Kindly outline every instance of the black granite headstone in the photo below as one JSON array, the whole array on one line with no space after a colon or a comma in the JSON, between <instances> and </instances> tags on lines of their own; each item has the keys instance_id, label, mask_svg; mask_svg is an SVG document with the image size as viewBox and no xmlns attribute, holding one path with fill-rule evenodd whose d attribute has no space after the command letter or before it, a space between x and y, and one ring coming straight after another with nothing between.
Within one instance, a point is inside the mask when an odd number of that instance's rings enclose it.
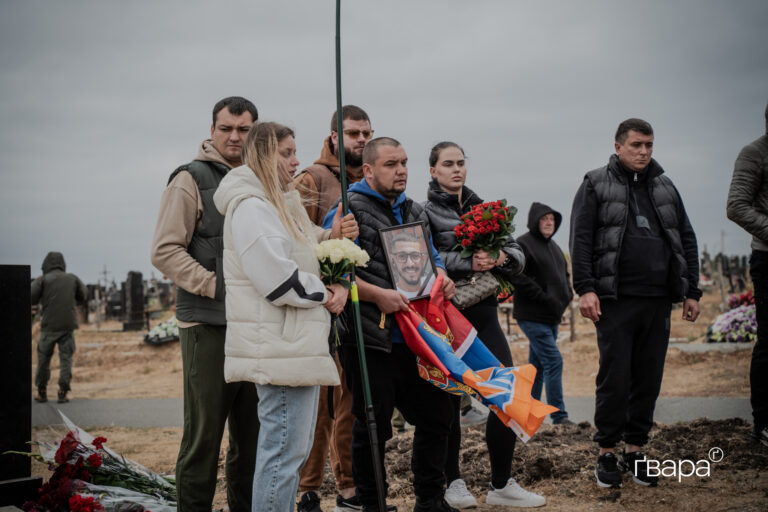
<instances>
[{"instance_id":1,"label":"black granite headstone","mask_svg":"<svg viewBox=\"0 0 768 512\"><path fill-rule=\"evenodd\" d=\"M145 328L144 307L144 296L142 272L130 271L124 284L124 294L125 314L123 324L123 331L141 330Z\"/></svg>"},{"instance_id":2,"label":"black granite headstone","mask_svg":"<svg viewBox=\"0 0 768 512\"><path fill-rule=\"evenodd\" d=\"M13 505L20 507L25 501L37 498L37 491L42 484L42 478L30 478L31 464L29 457L18 455L2 455L7 451L30 451L31 447L27 443L31 438L31 394L32 386L30 276L30 267L26 265L0 265L0 387L4 396L0 403L0 506Z\"/></svg>"}]
</instances>

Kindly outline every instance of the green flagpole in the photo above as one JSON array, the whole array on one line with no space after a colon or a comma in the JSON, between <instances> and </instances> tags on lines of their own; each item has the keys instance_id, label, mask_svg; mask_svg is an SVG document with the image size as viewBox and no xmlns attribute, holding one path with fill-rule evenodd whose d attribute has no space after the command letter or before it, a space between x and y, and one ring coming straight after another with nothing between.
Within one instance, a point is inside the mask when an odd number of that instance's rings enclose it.
<instances>
[{"instance_id":1,"label":"green flagpole","mask_svg":"<svg viewBox=\"0 0 768 512\"><path fill-rule=\"evenodd\" d=\"M371 394L365 351L361 320L359 299L354 266L350 273L351 288L350 293L354 314L354 323L356 335L365 407L366 421L371 448L374 474L377 488L379 511L386 512L386 506L382 459L379 449L378 434ZM336 33L335 40L337 124L336 129L338 136L338 146L337 150L340 167L341 197L342 212L345 216L349 210L347 192L347 181L343 140L342 96L341 91L341 66L340 15L341 9L340 0L336 0Z\"/></svg>"}]
</instances>

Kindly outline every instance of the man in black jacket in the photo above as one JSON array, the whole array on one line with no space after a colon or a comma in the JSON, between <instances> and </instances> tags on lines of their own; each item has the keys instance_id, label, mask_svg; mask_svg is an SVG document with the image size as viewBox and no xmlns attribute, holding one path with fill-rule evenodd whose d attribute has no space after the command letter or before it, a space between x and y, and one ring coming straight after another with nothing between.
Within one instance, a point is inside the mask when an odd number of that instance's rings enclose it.
<instances>
[{"instance_id":1,"label":"man in black jacket","mask_svg":"<svg viewBox=\"0 0 768 512\"><path fill-rule=\"evenodd\" d=\"M641 119L628 119L620 124L615 135L615 152L606 166L587 173L574 199L571 221L570 244L575 291L580 295L579 306L582 315L596 323L600 365L596 381L595 441L601 446L595 474L599 486L618 487L622 482L621 470L630 472L635 482L644 485L656 485L659 476L649 475L641 448L647 441L660 388L669 336L671 303L683 301L683 319L693 322L699 316L698 255L696 238L678 192L659 164L651 158L654 138L651 125ZM626 445L619 461L615 455L615 445L623 438Z\"/></svg>"},{"instance_id":2,"label":"man in black jacket","mask_svg":"<svg viewBox=\"0 0 768 512\"><path fill-rule=\"evenodd\" d=\"M447 512L454 511L444 500L445 481L443 474L448 436L452 415L451 396L420 377L414 355L407 346L395 319L395 313L408 310L408 299L394 287L379 233L379 229L422 221L429 237L429 227L423 207L405 195L408 173L406 152L399 142L386 136L370 140L363 152L363 180L352 185L349 190L349 208L358 222L360 233L357 243L372 256L366 267L357 268L361 317L371 395L378 432L378 449L383 461L385 442L392 437L391 419L394 407L399 409L407 422L415 426L412 463L416 499L415 512ZM378 511L376 486L369 434L367 430L362 378L355 334L351 333L342 338L341 359L347 383L352 395L352 412L355 417L352 442L352 460L355 485L365 511ZM432 253L439 274L444 275L443 292L449 300L455 293L453 282L447 275L430 238L428 249ZM325 216L324 227L329 227L338 205ZM382 473L386 479L386 471L382 464Z\"/></svg>"},{"instance_id":3,"label":"man in black jacket","mask_svg":"<svg viewBox=\"0 0 768 512\"><path fill-rule=\"evenodd\" d=\"M753 350L750 369L751 404L753 409L754 427L751 440L768 446L768 105L765 111L766 133L743 148L736 159L727 202L727 217L753 235L750 263L750 273L754 287L758 339Z\"/></svg>"},{"instance_id":4,"label":"man in black jacket","mask_svg":"<svg viewBox=\"0 0 768 512\"><path fill-rule=\"evenodd\" d=\"M38 360L35 381L38 391L35 401L47 402L47 386L50 376L50 362L55 346L59 345L60 373L58 383L58 403L68 402L67 394L70 389L72 374L72 362L75 349L75 341L73 332L78 326L76 305L87 299L87 288L77 276L66 272L66 266L62 252L48 252L42 264L43 275L36 278L31 285L31 304L41 303L41 329L37 349Z\"/></svg>"},{"instance_id":5,"label":"man in black jacket","mask_svg":"<svg viewBox=\"0 0 768 512\"><path fill-rule=\"evenodd\" d=\"M559 323L563 314L573 297L566 261L560 247L551 239L562 223L562 215L548 206L535 201L531 206L528 218L528 232L517 239L524 253L526 265L523 272L510 280L515 287L513 316L529 340L529 362L536 367L537 373L531 394L534 399L541 399L542 385L546 385L547 403L561 410L551 415L554 424L571 424L563 401L562 380L563 360L556 343Z\"/></svg>"}]
</instances>

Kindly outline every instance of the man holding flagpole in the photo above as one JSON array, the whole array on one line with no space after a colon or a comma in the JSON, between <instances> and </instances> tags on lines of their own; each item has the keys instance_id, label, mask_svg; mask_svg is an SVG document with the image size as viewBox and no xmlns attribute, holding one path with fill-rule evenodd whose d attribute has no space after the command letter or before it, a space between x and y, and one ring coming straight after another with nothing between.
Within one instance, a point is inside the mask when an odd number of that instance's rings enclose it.
<instances>
[{"instance_id":1,"label":"man holding flagpole","mask_svg":"<svg viewBox=\"0 0 768 512\"><path fill-rule=\"evenodd\" d=\"M452 412L451 397L419 376L415 355L409 350L394 318L395 312L408 310L408 299L394 289L379 234L380 229L396 225L427 220L423 208L405 195L408 172L406 152L399 142L390 138L383 137L370 140L363 153L363 179L349 188L349 211L355 215L360 229L359 243L372 257L367 267L357 269L362 327L365 339L365 352L378 434L379 451L383 454L385 442L392 437L391 416L395 406L401 411L407 421L415 426L412 464L417 512L450 512L455 511L443 500L445 486L443 470ZM370 440L366 425L365 407L358 350L354 336L350 335L342 339L341 361L352 396L352 411L355 417L352 444L352 457L355 483L365 511L379 511ZM443 292L448 299L456 292L434 248L430 242L438 273L444 277ZM325 223L332 221L337 206L327 213Z\"/></svg>"},{"instance_id":2,"label":"man holding flagpole","mask_svg":"<svg viewBox=\"0 0 768 512\"><path fill-rule=\"evenodd\" d=\"M326 461L329 455L337 490L335 512L359 511L359 504L353 481L351 458L350 454L353 418L350 410L351 396L344 381L344 377L337 352L334 356L341 379L340 386L322 387L318 404L318 412L313 444L309 457L300 473L298 512L320 512L320 498L318 494L324 478ZM346 105L341 108L342 134L337 131L338 111L332 113L330 135L325 138L319 158L311 165L295 176L294 185L301 195L311 221L321 226L328 209L336 203L341 195L341 183L339 149L343 145L345 157L345 171L347 183L351 184L362 180L362 155L365 145L373 133L368 115L363 109L354 105Z\"/></svg>"}]
</instances>

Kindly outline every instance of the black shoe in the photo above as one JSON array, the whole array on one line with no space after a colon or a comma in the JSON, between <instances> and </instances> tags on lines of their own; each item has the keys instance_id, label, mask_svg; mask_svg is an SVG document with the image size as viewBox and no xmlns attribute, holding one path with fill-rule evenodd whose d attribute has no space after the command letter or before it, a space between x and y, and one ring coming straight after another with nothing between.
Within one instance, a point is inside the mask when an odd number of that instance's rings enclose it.
<instances>
[{"instance_id":1,"label":"black shoe","mask_svg":"<svg viewBox=\"0 0 768 512\"><path fill-rule=\"evenodd\" d=\"M58 392L58 396L57 403L66 403L70 401L67 397L67 393L69 392L60 390Z\"/></svg>"},{"instance_id":2,"label":"black shoe","mask_svg":"<svg viewBox=\"0 0 768 512\"><path fill-rule=\"evenodd\" d=\"M337 495L336 502L336 506L333 512L349 512L362 511L363 507L357 495L355 495L350 498L344 498L340 495Z\"/></svg>"},{"instance_id":3,"label":"black shoe","mask_svg":"<svg viewBox=\"0 0 768 512\"><path fill-rule=\"evenodd\" d=\"M43 387L39 387L41 388L38 388L38 395L34 397L34 400L40 403L44 403L48 401L47 398L47 389Z\"/></svg>"},{"instance_id":4,"label":"black shoe","mask_svg":"<svg viewBox=\"0 0 768 512\"><path fill-rule=\"evenodd\" d=\"M450 506L445 500L443 495L440 495L427 500L423 500L417 497L414 509L414 512L458 512L458 510Z\"/></svg>"},{"instance_id":5,"label":"black shoe","mask_svg":"<svg viewBox=\"0 0 768 512\"><path fill-rule=\"evenodd\" d=\"M300 501L297 504L297 512L322 512L320 505L320 499L318 495L313 491L308 491L301 495Z\"/></svg>"},{"instance_id":6,"label":"black shoe","mask_svg":"<svg viewBox=\"0 0 768 512\"><path fill-rule=\"evenodd\" d=\"M608 452L599 456L595 470L595 474L598 486L605 488L620 488L622 485L622 476L617 464L617 458L613 452Z\"/></svg>"},{"instance_id":7,"label":"black shoe","mask_svg":"<svg viewBox=\"0 0 768 512\"><path fill-rule=\"evenodd\" d=\"M764 428L758 431L756 427L750 435L750 441L755 444L761 444L768 447L768 428Z\"/></svg>"},{"instance_id":8,"label":"black shoe","mask_svg":"<svg viewBox=\"0 0 768 512\"><path fill-rule=\"evenodd\" d=\"M574 425L576 424L567 417L560 419L552 421L554 425Z\"/></svg>"},{"instance_id":9,"label":"black shoe","mask_svg":"<svg viewBox=\"0 0 768 512\"><path fill-rule=\"evenodd\" d=\"M648 476L648 465L646 461L646 456L640 451L636 452L626 453L621 454L619 465L622 470L631 474L634 482L640 485L654 487L658 484L659 476Z\"/></svg>"}]
</instances>

